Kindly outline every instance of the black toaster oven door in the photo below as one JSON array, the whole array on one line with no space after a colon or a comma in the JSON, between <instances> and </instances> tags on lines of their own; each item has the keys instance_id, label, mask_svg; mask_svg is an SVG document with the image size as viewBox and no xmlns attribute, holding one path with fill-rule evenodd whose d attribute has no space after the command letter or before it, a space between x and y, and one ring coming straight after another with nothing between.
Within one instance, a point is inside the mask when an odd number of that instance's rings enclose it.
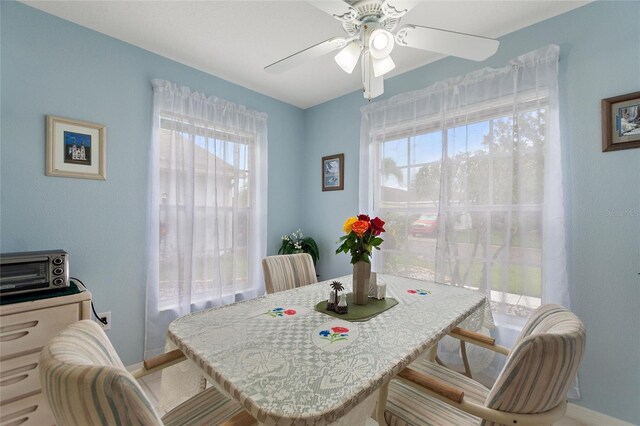
<instances>
[{"instance_id":1,"label":"black toaster oven door","mask_svg":"<svg viewBox=\"0 0 640 426\"><path fill-rule=\"evenodd\" d=\"M10 293L20 291L49 287L48 266L48 261L28 261L26 262L3 264L0 267L0 293Z\"/></svg>"}]
</instances>

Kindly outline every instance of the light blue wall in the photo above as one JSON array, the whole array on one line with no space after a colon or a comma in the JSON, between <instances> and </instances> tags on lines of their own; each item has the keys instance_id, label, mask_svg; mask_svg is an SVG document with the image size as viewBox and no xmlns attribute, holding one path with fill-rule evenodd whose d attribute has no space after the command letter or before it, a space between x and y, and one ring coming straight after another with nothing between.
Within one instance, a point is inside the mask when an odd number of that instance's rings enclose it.
<instances>
[{"instance_id":1,"label":"light blue wall","mask_svg":"<svg viewBox=\"0 0 640 426\"><path fill-rule=\"evenodd\" d=\"M597 2L503 37L497 54L482 64L449 58L385 81L385 98L400 93L425 87L437 81L463 74L484 66L501 67L514 57L549 44L557 44L561 47L560 74L562 139L564 155L569 245L569 272L574 295L574 309L587 327L587 349L580 375L584 406L637 424L640 420L640 366L638 362L640 351L640 274L640 149L601 153L600 99L640 90L640 2ZM306 111L305 189L307 200L304 229L311 235L317 235L323 249L319 272L324 277L343 275L350 271L348 256L332 254L343 220L358 211L358 162L360 119L359 107L365 104L360 93L353 93ZM347 167L345 191L321 193L318 162L322 156L344 152Z\"/></svg>"},{"instance_id":2,"label":"light blue wall","mask_svg":"<svg viewBox=\"0 0 640 426\"><path fill-rule=\"evenodd\" d=\"M350 272L347 257L332 254L344 219L358 210L358 159L361 106L367 103L358 92L304 111L14 2L0 2L0 88L1 92L0 169L0 251L64 248L71 253L72 272L88 284L100 311L113 311L113 329L109 334L126 365L141 360L144 321L146 173L152 98L149 80L156 77L170 80L269 114L269 253L276 253L280 236L301 226L305 233L316 238L322 250L319 272L324 279ZM640 297L640 218L633 213L640 211L640 149L601 153L599 102L603 98L640 90L640 2L599 2L503 37L498 53L483 64L448 58L386 81L385 97L412 90L485 66L504 66L510 58L551 43L561 45L561 115L564 153L571 282L574 289L574 309L587 325L588 350L580 373L584 406L635 423L640 422L640 370L637 359L640 348L640 329L637 325ZM44 115L55 114L108 125L108 178L106 182L44 177ZM321 192L320 157L345 152L345 191Z\"/></svg>"},{"instance_id":3,"label":"light blue wall","mask_svg":"<svg viewBox=\"0 0 640 426\"><path fill-rule=\"evenodd\" d=\"M300 172L304 135L304 111L193 69L18 3L1 1L1 146L0 248L2 252L62 248L70 252L71 272L86 283L93 295L97 311L112 311L113 327L108 333L125 364L141 361L144 324L147 168L152 109L151 78L161 78L268 113L269 134L269 252L276 252L280 236L299 224L300 212L293 208L281 208L289 204L290 194L301 193L301 181L289 177ZM45 114L50 114L104 124L107 128L107 181L50 177L44 176Z\"/></svg>"}]
</instances>

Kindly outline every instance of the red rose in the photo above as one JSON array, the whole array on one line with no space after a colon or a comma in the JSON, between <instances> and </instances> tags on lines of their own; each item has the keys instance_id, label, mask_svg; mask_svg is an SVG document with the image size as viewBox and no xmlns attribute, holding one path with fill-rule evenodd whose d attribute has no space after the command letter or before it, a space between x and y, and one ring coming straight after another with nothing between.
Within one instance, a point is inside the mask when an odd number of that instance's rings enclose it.
<instances>
[{"instance_id":1,"label":"red rose","mask_svg":"<svg viewBox=\"0 0 640 426\"><path fill-rule=\"evenodd\" d=\"M370 223L373 235L376 236L385 231L383 227L386 223L378 217L375 217Z\"/></svg>"},{"instance_id":2,"label":"red rose","mask_svg":"<svg viewBox=\"0 0 640 426\"><path fill-rule=\"evenodd\" d=\"M368 222L370 221L370 217L368 215L362 214L360 215L358 215L358 220L366 221Z\"/></svg>"},{"instance_id":3,"label":"red rose","mask_svg":"<svg viewBox=\"0 0 640 426\"><path fill-rule=\"evenodd\" d=\"M335 333L346 333L350 330L348 328L340 327L333 327L331 330Z\"/></svg>"},{"instance_id":4,"label":"red rose","mask_svg":"<svg viewBox=\"0 0 640 426\"><path fill-rule=\"evenodd\" d=\"M296 310L290 309L289 310L285 310L284 313L284 314L289 315L294 315L296 314Z\"/></svg>"}]
</instances>

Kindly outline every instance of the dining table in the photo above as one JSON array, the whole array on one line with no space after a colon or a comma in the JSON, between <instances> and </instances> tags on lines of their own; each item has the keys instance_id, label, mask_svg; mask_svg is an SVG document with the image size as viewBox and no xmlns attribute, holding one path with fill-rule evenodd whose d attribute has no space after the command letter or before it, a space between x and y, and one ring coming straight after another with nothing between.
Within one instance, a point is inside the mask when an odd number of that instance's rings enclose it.
<instances>
[{"instance_id":1,"label":"dining table","mask_svg":"<svg viewBox=\"0 0 640 426\"><path fill-rule=\"evenodd\" d=\"M375 424L371 415L381 423L388 382L436 343L449 331L467 318L484 314L489 303L484 294L471 289L385 274L377 274L377 285L386 286L386 298L398 301L396 305L366 320L350 321L316 310L316 305L323 307L331 291L330 282L338 280L347 292L352 291L352 279L350 275L182 316L171 323L168 330L168 340L191 360L200 374L230 397L238 401L261 425L338 425Z\"/></svg>"}]
</instances>

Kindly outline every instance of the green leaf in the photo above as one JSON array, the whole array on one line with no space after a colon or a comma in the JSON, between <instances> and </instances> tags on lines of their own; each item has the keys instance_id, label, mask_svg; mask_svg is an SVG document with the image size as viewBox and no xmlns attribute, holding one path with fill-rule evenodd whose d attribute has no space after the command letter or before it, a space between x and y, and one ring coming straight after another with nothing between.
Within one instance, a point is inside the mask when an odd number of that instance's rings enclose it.
<instances>
[{"instance_id":1,"label":"green leaf","mask_svg":"<svg viewBox=\"0 0 640 426\"><path fill-rule=\"evenodd\" d=\"M313 260L314 264L315 265L317 261L320 257L319 254L319 250L315 241L311 237L307 237L303 239L303 249L305 252L310 254Z\"/></svg>"},{"instance_id":2,"label":"green leaf","mask_svg":"<svg viewBox=\"0 0 640 426\"><path fill-rule=\"evenodd\" d=\"M374 246L377 246L381 244L384 240L382 238L378 237L374 237L371 241L370 244Z\"/></svg>"}]
</instances>

